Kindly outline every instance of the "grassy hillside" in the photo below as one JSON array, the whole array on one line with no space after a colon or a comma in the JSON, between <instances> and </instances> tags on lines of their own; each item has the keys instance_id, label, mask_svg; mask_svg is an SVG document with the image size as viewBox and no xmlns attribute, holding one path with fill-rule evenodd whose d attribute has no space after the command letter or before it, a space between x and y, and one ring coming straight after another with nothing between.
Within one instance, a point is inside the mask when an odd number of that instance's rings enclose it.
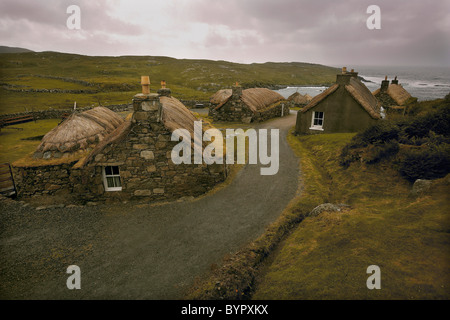
<instances>
[{"instance_id":1,"label":"grassy hillside","mask_svg":"<svg viewBox=\"0 0 450 320\"><path fill-rule=\"evenodd\" d=\"M217 90L230 86L237 81L245 87L285 85L311 85L328 84L334 81L337 69L320 65L303 63L284 63L240 64L222 61L177 59L166 57L138 56L99 57L49 52L31 53L0 53L0 113L6 113L52 108L71 108L75 100L80 107L92 105L129 103L134 94L140 91L140 75L149 75L151 79L151 89L154 93L160 86L160 81L165 80L175 96L180 99L206 100ZM56 89L60 92L24 92L19 90L41 90L43 89Z\"/></svg>"},{"instance_id":2,"label":"grassy hillside","mask_svg":"<svg viewBox=\"0 0 450 320\"><path fill-rule=\"evenodd\" d=\"M309 136L289 136L289 142L300 158L305 187L304 193L292 211L303 212L320 203L344 203L350 206L340 212L325 212L315 217L306 217L283 243L266 270L252 298L259 299L450 299L450 266L450 225L448 192L450 181L449 176L435 180L430 191L414 198L410 193L412 185L393 168L391 160L385 159L373 164L354 162L346 168L339 164L339 157L343 147L352 141L353 134L325 134ZM369 290L366 286L366 281L369 276L366 272L369 265L378 265L381 270L381 290Z\"/></svg>"}]
</instances>

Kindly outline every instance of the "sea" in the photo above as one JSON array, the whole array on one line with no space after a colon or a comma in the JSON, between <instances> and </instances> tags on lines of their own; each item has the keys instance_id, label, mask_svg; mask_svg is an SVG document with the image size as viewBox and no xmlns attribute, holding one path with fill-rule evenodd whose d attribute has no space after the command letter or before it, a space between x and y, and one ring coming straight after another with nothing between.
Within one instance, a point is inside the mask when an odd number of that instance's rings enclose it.
<instances>
[{"instance_id":1,"label":"sea","mask_svg":"<svg viewBox=\"0 0 450 320\"><path fill-rule=\"evenodd\" d=\"M388 75L388 80L392 80L396 76L402 86L414 97L418 98L419 101L431 100L443 98L450 93L450 67L405 67L355 66L347 67L348 70L353 69L358 72L358 75L363 78L363 82L368 88L372 92L379 88L383 79ZM326 89L326 86L293 86L282 89L276 91L286 98L296 92L303 94L308 94L313 97Z\"/></svg>"}]
</instances>

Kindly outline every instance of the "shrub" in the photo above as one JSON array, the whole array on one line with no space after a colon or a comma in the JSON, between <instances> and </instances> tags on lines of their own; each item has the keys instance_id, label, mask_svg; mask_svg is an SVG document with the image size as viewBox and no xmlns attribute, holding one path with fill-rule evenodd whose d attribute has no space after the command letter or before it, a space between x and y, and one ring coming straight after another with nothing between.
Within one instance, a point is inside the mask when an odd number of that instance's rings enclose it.
<instances>
[{"instance_id":1,"label":"shrub","mask_svg":"<svg viewBox=\"0 0 450 320\"><path fill-rule=\"evenodd\" d=\"M418 179L434 179L443 177L450 172L450 144L443 143L441 144L432 144L420 149L411 149L403 152L401 162L400 160L399 172L408 180L412 182Z\"/></svg>"},{"instance_id":2,"label":"shrub","mask_svg":"<svg viewBox=\"0 0 450 320\"><path fill-rule=\"evenodd\" d=\"M392 140L397 139L400 131L400 129L397 124L391 122L386 120L387 121L381 121L362 132L357 134L350 143L350 145L354 144L356 146L365 146L379 142L384 142Z\"/></svg>"},{"instance_id":3,"label":"shrub","mask_svg":"<svg viewBox=\"0 0 450 320\"><path fill-rule=\"evenodd\" d=\"M404 123L401 134L407 138L415 137L420 138L428 136L429 132L432 131L438 134L446 136L450 135L450 108L448 104L447 104L435 111L422 116L417 117L408 123Z\"/></svg>"}]
</instances>

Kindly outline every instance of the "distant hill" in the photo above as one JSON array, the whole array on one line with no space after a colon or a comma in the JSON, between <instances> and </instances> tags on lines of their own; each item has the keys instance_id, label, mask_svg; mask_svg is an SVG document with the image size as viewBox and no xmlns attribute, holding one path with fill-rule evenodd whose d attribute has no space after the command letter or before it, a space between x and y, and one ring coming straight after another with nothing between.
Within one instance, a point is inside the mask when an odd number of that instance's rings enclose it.
<instances>
[{"instance_id":1,"label":"distant hill","mask_svg":"<svg viewBox=\"0 0 450 320\"><path fill-rule=\"evenodd\" d=\"M31 52L35 52L33 51L28 49L16 47L0 46L0 53L18 53Z\"/></svg>"},{"instance_id":2,"label":"distant hill","mask_svg":"<svg viewBox=\"0 0 450 320\"><path fill-rule=\"evenodd\" d=\"M334 82L338 69L322 65L299 62L265 63L242 64L223 61L182 59L160 56L90 56L53 52L24 52L20 53L4 53L0 55L0 86L0 113L5 113L52 108L71 108L76 100L78 106L107 105L129 103L134 95L141 90L140 77L144 75L150 76L152 93L160 89L160 81L165 80L174 97L184 100L206 101L219 89L230 88L236 81L245 88L254 87L265 87L273 89L285 86L306 85L328 85Z\"/></svg>"}]
</instances>

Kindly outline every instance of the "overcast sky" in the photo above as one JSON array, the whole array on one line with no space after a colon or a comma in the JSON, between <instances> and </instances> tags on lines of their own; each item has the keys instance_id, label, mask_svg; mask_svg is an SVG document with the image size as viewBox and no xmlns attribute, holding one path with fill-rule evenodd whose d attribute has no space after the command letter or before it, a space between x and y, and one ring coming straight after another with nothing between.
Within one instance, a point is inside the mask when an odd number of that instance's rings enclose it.
<instances>
[{"instance_id":1,"label":"overcast sky","mask_svg":"<svg viewBox=\"0 0 450 320\"><path fill-rule=\"evenodd\" d=\"M279 62L306 62L337 66L346 65L450 65L450 0L424 1L420 0L262 0L49 0L0 0L0 45L23 47L36 51L55 51L94 55L153 55L183 58L222 60L245 63L274 61ZM370 15L366 12L369 5L378 5L381 10L381 30L369 30L365 24ZM70 15L66 11L70 5L78 5L81 10L81 30L69 30L66 23Z\"/></svg>"}]
</instances>

